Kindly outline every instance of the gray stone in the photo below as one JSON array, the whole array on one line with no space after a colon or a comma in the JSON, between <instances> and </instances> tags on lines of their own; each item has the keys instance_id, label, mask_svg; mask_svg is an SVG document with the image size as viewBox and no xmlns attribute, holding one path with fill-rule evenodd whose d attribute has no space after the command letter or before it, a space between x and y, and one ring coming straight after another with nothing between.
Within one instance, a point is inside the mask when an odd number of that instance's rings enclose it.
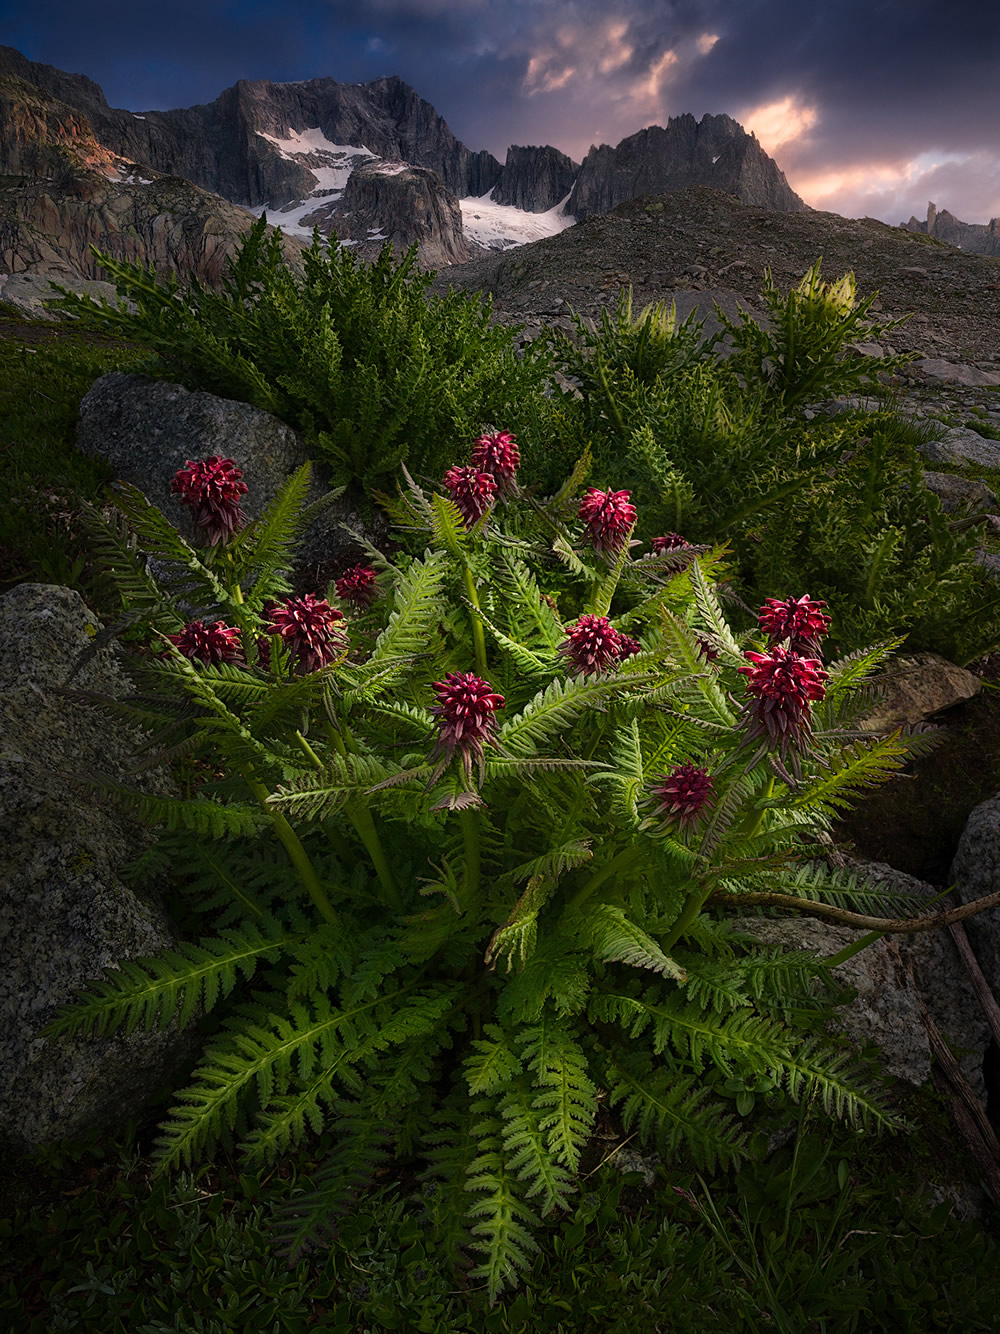
<instances>
[{"instance_id":1,"label":"gray stone","mask_svg":"<svg viewBox=\"0 0 1000 1334\"><path fill-rule=\"evenodd\" d=\"M52 289L56 284L78 293L84 293L98 300L112 301L115 296L115 287L107 282L81 279L70 273L62 275L54 272L47 277L30 273L0 274L0 302L13 306L23 314L35 319L57 319L56 313L47 309L44 302L61 295Z\"/></svg>"},{"instance_id":2,"label":"gray stone","mask_svg":"<svg viewBox=\"0 0 1000 1334\"><path fill-rule=\"evenodd\" d=\"M968 386L1000 385L1000 373L982 370L976 367L963 364L953 363L940 358L926 358L915 362L913 367L931 379Z\"/></svg>"},{"instance_id":3,"label":"gray stone","mask_svg":"<svg viewBox=\"0 0 1000 1334\"><path fill-rule=\"evenodd\" d=\"M141 733L56 693L100 627L76 592L60 587L24 584L0 598L0 821L4 850L0 881L0 1140L21 1152L83 1134L132 1117L192 1049L192 1032L176 1030L41 1038L40 1031L78 990L120 961L154 955L177 942L155 887L139 892L122 882L119 871L143 846L136 824L73 785L71 773L100 773L127 782L127 767L142 739ZM126 693L126 682L110 649L95 653L73 678L73 686L112 695ZM157 777L144 775L147 788Z\"/></svg>"},{"instance_id":4,"label":"gray stone","mask_svg":"<svg viewBox=\"0 0 1000 1334\"><path fill-rule=\"evenodd\" d=\"M867 730L882 730L899 725L916 724L925 721L937 713L973 697L981 688L980 678L934 653L920 653L891 660L880 679L886 693L873 711L860 725Z\"/></svg>"},{"instance_id":5,"label":"gray stone","mask_svg":"<svg viewBox=\"0 0 1000 1334\"><path fill-rule=\"evenodd\" d=\"M309 457L299 436L284 421L250 405L135 375L113 372L98 379L81 402L76 444L84 454L107 461L118 479L135 485L166 514L188 540L200 545L190 511L170 490L173 476L187 461L217 455L233 458L243 472L248 489L243 506L250 518L257 518L284 482ZM308 570L353 563L358 551L340 527L343 522L356 529L362 525L358 515L342 500L327 510L305 534L299 553L300 568ZM328 490L320 468L315 468L309 500L316 500Z\"/></svg>"},{"instance_id":6,"label":"gray stone","mask_svg":"<svg viewBox=\"0 0 1000 1334\"><path fill-rule=\"evenodd\" d=\"M918 1087L930 1077L931 1051L921 1014L921 1002L956 1048L963 1072L981 1099L985 1097L982 1065L990 1034L952 937L945 931L885 935L836 967L835 976L857 991L857 997L836 1013L833 1027L858 1045L871 1041L885 1054L885 1071ZM742 918L738 928L757 939L789 949L807 949L827 959L868 933L803 915L788 916L776 919ZM882 863L856 862L849 867L884 889L931 900L937 890Z\"/></svg>"},{"instance_id":7,"label":"gray stone","mask_svg":"<svg viewBox=\"0 0 1000 1334\"><path fill-rule=\"evenodd\" d=\"M968 507L981 511L995 512L1000 505L1000 501L989 487L978 479L961 477L955 474L932 471L924 471L922 475L924 483L928 489L940 499L943 509L947 512L952 512Z\"/></svg>"},{"instance_id":8,"label":"gray stone","mask_svg":"<svg viewBox=\"0 0 1000 1334\"><path fill-rule=\"evenodd\" d=\"M1000 441L995 441L982 436L970 428L956 426L948 429L940 439L927 442L920 446L921 453L931 462L942 462L964 466L969 464L990 468L1000 468Z\"/></svg>"},{"instance_id":9,"label":"gray stone","mask_svg":"<svg viewBox=\"0 0 1000 1334\"><path fill-rule=\"evenodd\" d=\"M1000 890L1000 793L975 807L968 817L950 872L956 895L964 904ZM985 977L995 995L1000 999L1000 910L994 908L978 914L965 922L966 931Z\"/></svg>"}]
</instances>

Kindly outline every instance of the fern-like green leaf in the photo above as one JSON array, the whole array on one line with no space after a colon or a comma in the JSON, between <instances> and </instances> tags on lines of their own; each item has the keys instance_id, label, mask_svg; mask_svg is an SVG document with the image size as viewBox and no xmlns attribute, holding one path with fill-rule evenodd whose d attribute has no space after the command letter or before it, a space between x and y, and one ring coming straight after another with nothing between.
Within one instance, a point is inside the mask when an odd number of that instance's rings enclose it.
<instances>
[{"instance_id":1,"label":"fern-like green leaf","mask_svg":"<svg viewBox=\"0 0 1000 1334\"><path fill-rule=\"evenodd\" d=\"M250 922L239 931L223 931L217 939L204 938L198 945L184 941L156 956L123 961L114 968L106 968L104 977L91 980L77 998L61 1008L60 1012L41 1032L41 1036L75 1036L89 1030L103 1036L123 1028L127 1037L141 1024L146 1032L168 1027L175 1017L180 1028L188 1026L199 1007L205 1014L232 991L241 974L249 981L259 962L289 949L298 938L293 932L267 938Z\"/></svg>"},{"instance_id":2,"label":"fern-like green leaf","mask_svg":"<svg viewBox=\"0 0 1000 1334\"><path fill-rule=\"evenodd\" d=\"M677 982L684 982L686 975L684 969L664 953L649 934L629 919L622 908L607 903L583 910L577 921L577 930L593 949L595 957L603 962L621 962L633 967L647 969Z\"/></svg>"},{"instance_id":3,"label":"fern-like green leaf","mask_svg":"<svg viewBox=\"0 0 1000 1334\"><path fill-rule=\"evenodd\" d=\"M382 664L391 659L411 657L426 650L440 612L440 596L448 570L449 558L446 552L427 550L422 560L412 562L396 584L393 593L393 606L387 623L377 640L367 666Z\"/></svg>"},{"instance_id":4,"label":"fern-like green leaf","mask_svg":"<svg viewBox=\"0 0 1000 1334\"><path fill-rule=\"evenodd\" d=\"M465 1078L471 1095L491 1094L510 1082L522 1069L522 1062L510 1037L498 1024L487 1024L484 1029L485 1037L472 1041L473 1050L464 1063Z\"/></svg>"},{"instance_id":5,"label":"fern-like green leaf","mask_svg":"<svg viewBox=\"0 0 1000 1334\"><path fill-rule=\"evenodd\" d=\"M852 806L869 788L879 785L887 777L902 768L908 756L908 749L898 730L892 734L870 742L857 742L847 745L839 752L828 757L825 768L818 777L797 792L790 803L792 809L813 810L818 808L832 813Z\"/></svg>"},{"instance_id":6,"label":"fern-like green leaf","mask_svg":"<svg viewBox=\"0 0 1000 1334\"><path fill-rule=\"evenodd\" d=\"M541 744L564 730L586 709L596 707L621 692L621 684L616 678L603 676L595 679L554 680L531 699L518 715L506 721L499 730L497 740L498 748L515 756L531 757Z\"/></svg>"},{"instance_id":7,"label":"fern-like green leaf","mask_svg":"<svg viewBox=\"0 0 1000 1334\"><path fill-rule=\"evenodd\" d=\"M563 1023L543 1014L538 1023L524 1030L521 1036L522 1055L533 1077L536 1093L532 1106L540 1113L540 1129L547 1137L548 1149L557 1161L574 1173L578 1170L582 1152L591 1136L598 1106L597 1089L589 1075L586 1056Z\"/></svg>"},{"instance_id":8,"label":"fern-like green leaf","mask_svg":"<svg viewBox=\"0 0 1000 1334\"><path fill-rule=\"evenodd\" d=\"M470 1245L484 1255L484 1259L471 1272L472 1276L486 1280L489 1301L494 1303L499 1293L530 1263L530 1256L539 1249L531 1233L538 1225L537 1215L525 1202L515 1174L508 1166L503 1148L504 1124L491 1099L477 1099L473 1105L474 1118L472 1132L482 1149L470 1167L466 1182L466 1192L476 1197L466 1212L471 1224Z\"/></svg>"},{"instance_id":9,"label":"fern-like green leaf","mask_svg":"<svg viewBox=\"0 0 1000 1334\"><path fill-rule=\"evenodd\" d=\"M695 1077L680 1075L668 1066L655 1067L646 1058L630 1054L613 1060L609 1068L609 1104L621 1107L622 1123L627 1130L636 1127L641 1143L654 1145L665 1159L672 1159L683 1145L706 1170L737 1163L745 1156L745 1137L719 1104L708 1101L708 1088Z\"/></svg>"}]
</instances>

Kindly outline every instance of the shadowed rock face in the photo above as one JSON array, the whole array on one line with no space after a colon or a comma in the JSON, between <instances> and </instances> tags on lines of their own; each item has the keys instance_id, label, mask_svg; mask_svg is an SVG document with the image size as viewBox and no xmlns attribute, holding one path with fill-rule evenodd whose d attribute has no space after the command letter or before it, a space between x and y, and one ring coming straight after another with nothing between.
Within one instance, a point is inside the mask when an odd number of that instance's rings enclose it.
<instances>
[{"instance_id":1,"label":"shadowed rock face","mask_svg":"<svg viewBox=\"0 0 1000 1334\"><path fill-rule=\"evenodd\" d=\"M473 249L464 239L460 206L455 196L445 189L436 173L425 168L378 162L360 166L352 172L343 196L332 209L319 210L304 221L318 226L324 234L335 233L357 242L358 253L365 259L375 259L388 239L399 253L405 251L415 240L418 244L418 258L421 268L432 268L464 262L473 257Z\"/></svg>"},{"instance_id":2,"label":"shadowed rock face","mask_svg":"<svg viewBox=\"0 0 1000 1334\"><path fill-rule=\"evenodd\" d=\"M537 147L515 146L508 148L506 160L500 179L493 189L492 198L495 203L514 206L535 213L545 212L554 207L570 192L579 168L569 157L551 146Z\"/></svg>"},{"instance_id":3,"label":"shadowed rock face","mask_svg":"<svg viewBox=\"0 0 1000 1334\"><path fill-rule=\"evenodd\" d=\"M781 171L753 137L727 115L705 115L699 123L691 114L669 119L667 127L652 126L625 139L616 147L592 147L583 162L566 209L580 219L595 213L604 213L629 199L701 185L732 194L745 203L784 212L803 211L807 206L792 190Z\"/></svg>"},{"instance_id":4,"label":"shadowed rock face","mask_svg":"<svg viewBox=\"0 0 1000 1334\"><path fill-rule=\"evenodd\" d=\"M457 196L480 195L490 190L500 176L501 166L489 152L473 152L458 141L434 108L397 76L382 78L367 84L340 84L328 77L295 83L241 80L210 103L185 109L136 113L109 107L99 87L89 80L28 61L13 48L0 47L0 73L13 75L86 112L98 140L115 153L169 175L181 176L236 203L256 209L268 204L278 206L307 197L317 184L308 168L287 159L263 135L285 138L290 127L298 131L316 128L333 144L362 145L378 156L413 162L437 172L447 189Z\"/></svg>"},{"instance_id":5,"label":"shadowed rock face","mask_svg":"<svg viewBox=\"0 0 1000 1334\"><path fill-rule=\"evenodd\" d=\"M0 271L12 274L30 273L100 279L106 275L89 250L91 243L116 258L153 267L161 275L173 273L217 286L224 272L226 259L254 222L251 214L181 179L162 177L146 185L117 184L91 172L57 184L40 181L0 187ZM301 255L302 246L292 238L282 238L286 253L293 261Z\"/></svg>"}]
</instances>

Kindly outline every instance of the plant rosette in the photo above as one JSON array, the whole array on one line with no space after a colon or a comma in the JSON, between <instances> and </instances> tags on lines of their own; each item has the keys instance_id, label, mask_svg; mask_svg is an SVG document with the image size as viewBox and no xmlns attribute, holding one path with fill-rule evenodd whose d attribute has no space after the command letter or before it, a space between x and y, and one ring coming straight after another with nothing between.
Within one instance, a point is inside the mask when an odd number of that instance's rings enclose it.
<instances>
[{"instance_id":1,"label":"plant rosette","mask_svg":"<svg viewBox=\"0 0 1000 1334\"><path fill-rule=\"evenodd\" d=\"M747 1156L748 1131L713 1085L781 1089L862 1127L890 1121L856 1064L821 1037L829 970L809 953L783 954L737 934L724 912L752 893L878 906L875 889L822 861L822 839L837 809L897 767L917 741L850 731L869 703L860 688L894 643L824 666L771 642L776 626L819 643L828 621L807 598L767 604L758 627L734 634L715 594L724 553L684 546L632 557L635 511L627 491L582 491L585 466L549 501L519 492L512 435L479 438L472 462L456 462L436 493L407 480L388 507L415 551L389 559L374 547L327 592L293 597L287 580L297 537L311 520L306 465L254 523L235 522L239 479L232 459L211 463L226 485L220 523L204 513L213 492L198 493L207 550L193 548L136 489L120 488L117 521L90 518L97 547L156 649L140 662L137 698L113 705L154 727L142 763L190 753L208 762L186 800L115 788L120 799L171 829L164 846L189 869L188 890L213 917L213 935L108 971L47 1026L49 1036L213 1018L202 1059L161 1127L157 1173L192 1165L235 1129L250 1169L264 1169L312 1133L337 1130L312 1194L296 1198L280 1235L294 1258L389 1157L416 1159L437 1188L427 1194L428 1224L456 1264L471 1254L491 1301L526 1265L544 1216L569 1205L602 1097L641 1142L706 1170ZM358 610L367 633L352 638Z\"/></svg>"}]
</instances>

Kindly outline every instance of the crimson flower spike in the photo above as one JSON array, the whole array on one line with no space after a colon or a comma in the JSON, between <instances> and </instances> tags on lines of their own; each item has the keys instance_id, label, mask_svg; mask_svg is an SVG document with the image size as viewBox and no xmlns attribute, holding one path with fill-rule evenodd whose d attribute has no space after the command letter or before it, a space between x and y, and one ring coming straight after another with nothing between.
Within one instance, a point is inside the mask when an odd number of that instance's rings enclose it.
<instances>
[{"instance_id":1,"label":"crimson flower spike","mask_svg":"<svg viewBox=\"0 0 1000 1334\"><path fill-rule=\"evenodd\" d=\"M346 652L349 643L342 627L343 614L324 599L317 599L312 593L300 597L290 597L284 603L271 607L267 613L271 619L266 633L280 636L290 651L296 668L305 674L318 670Z\"/></svg>"},{"instance_id":2,"label":"crimson flower spike","mask_svg":"<svg viewBox=\"0 0 1000 1334\"><path fill-rule=\"evenodd\" d=\"M504 697L494 692L490 683L473 673L448 673L443 681L432 683L439 702L429 710L438 720L438 733L432 758L440 758L440 763L431 781L435 782L455 754L459 755L467 780L471 785L473 759L477 763L481 783L484 759L483 746L494 739L498 730L494 712L505 705Z\"/></svg>"},{"instance_id":3,"label":"crimson flower spike","mask_svg":"<svg viewBox=\"0 0 1000 1334\"><path fill-rule=\"evenodd\" d=\"M443 484L461 513L467 529L471 529L492 507L498 484L490 474L469 466L455 466L448 470L443 479Z\"/></svg>"},{"instance_id":4,"label":"crimson flower spike","mask_svg":"<svg viewBox=\"0 0 1000 1334\"><path fill-rule=\"evenodd\" d=\"M477 439L472 451L470 461L473 468L494 478L500 495L505 496L514 490L516 471L520 463L520 455L514 434L506 431L493 434L483 434Z\"/></svg>"},{"instance_id":5,"label":"crimson flower spike","mask_svg":"<svg viewBox=\"0 0 1000 1334\"><path fill-rule=\"evenodd\" d=\"M363 611L369 608L378 594L376 571L371 566L357 565L345 571L335 584L338 596L343 600Z\"/></svg>"},{"instance_id":6,"label":"crimson flower spike","mask_svg":"<svg viewBox=\"0 0 1000 1334\"><path fill-rule=\"evenodd\" d=\"M816 659L821 656L820 642L829 630L831 618L821 610L827 605L824 601L811 600L807 594L795 599L782 600L768 598L758 614L759 627L768 635L769 648L787 640L790 651Z\"/></svg>"},{"instance_id":7,"label":"crimson flower spike","mask_svg":"<svg viewBox=\"0 0 1000 1334\"><path fill-rule=\"evenodd\" d=\"M171 492L179 495L181 502L191 507L196 525L203 530L207 544L213 546L226 541L247 523L247 516L240 506L240 498L249 490L242 480L243 472L232 459L212 456L200 461L187 461L184 467L176 472L171 484Z\"/></svg>"},{"instance_id":8,"label":"crimson flower spike","mask_svg":"<svg viewBox=\"0 0 1000 1334\"><path fill-rule=\"evenodd\" d=\"M783 759L789 747L800 753L811 736L811 702L824 699L827 673L818 661L776 646L767 654L745 652L748 663L736 669L747 677L746 690L751 697L747 711L747 739L763 738L768 749L776 750Z\"/></svg>"},{"instance_id":9,"label":"crimson flower spike","mask_svg":"<svg viewBox=\"0 0 1000 1334\"><path fill-rule=\"evenodd\" d=\"M165 636L185 657L212 665L228 662L243 663L239 629L217 622L209 624L199 620L186 624L180 633Z\"/></svg>"},{"instance_id":10,"label":"crimson flower spike","mask_svg":"<svg viewBox=\"0 0 1000 1334\"><path fill-rule=\"evenodd\" d=\"M635 506L630 503L630 492L626 490L605 492L590 487L581 502L577 517L585 522L589 542L598 551L608 556L615 556L622 548L636 520L637 512Z\"/></svg>"},{"instance_id":11,"label":"crimson flower spike","mask_svg":"<svg viewBox=\"0 0 1000 1334\"><path fill-rule=\"evenodd\" d=\"M576 673L585 676L605 671L619 662L623 654L622 637L606 617L593 615L588 613L581 616L575 623L566 627L567 637L558 651L568 657ZM626 645L630 653L635 651L631 646L632 641Z\"/></svg>"},{"instance_id":12,"label":"crimson flower spike","mask_svg":"<svg viewBox=\"0 0 1000 1334\"><path fill-rule=\"evenodd\" d=\"M710 807L713 797L714 781L705 768L691 764L682 764L663 776L662 781L651 789L662 816L677 821L682 827L692 825Z\"/></svg>"}]
</instances>

